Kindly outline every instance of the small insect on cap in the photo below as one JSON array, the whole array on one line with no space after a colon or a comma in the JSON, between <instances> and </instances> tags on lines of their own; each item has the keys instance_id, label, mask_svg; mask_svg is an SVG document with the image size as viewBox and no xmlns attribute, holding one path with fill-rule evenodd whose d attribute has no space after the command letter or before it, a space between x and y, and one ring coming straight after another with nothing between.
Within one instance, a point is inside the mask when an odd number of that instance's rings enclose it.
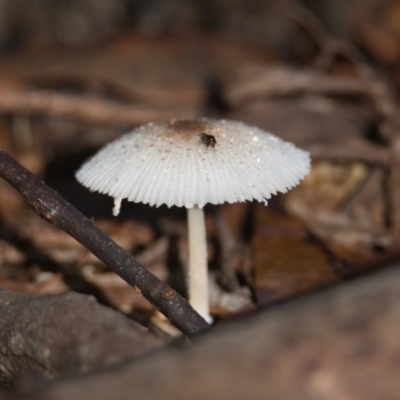
<instances>
[{"instance_id":1,"label":"small insect on cap","mask_svg":"<svg viewBox=\"0 0 400 400\"><path fill-rule=\"evenodd\" d=\"M202 207L207 203L218 204L226 202L231 203L252 200L265 201L278 192L285 192L296 185L309 172L310 166L309 154L265 131L242 123L233 121L201 118L197 119L176 119L148 124L137 128L104 147L78 170L76 177L79 182L91 190L110 195L115 198L116 206L113 213L118 214L121 199L153 205L182 206L190 208L196 205Z\"/></svg>"}]
</instances>

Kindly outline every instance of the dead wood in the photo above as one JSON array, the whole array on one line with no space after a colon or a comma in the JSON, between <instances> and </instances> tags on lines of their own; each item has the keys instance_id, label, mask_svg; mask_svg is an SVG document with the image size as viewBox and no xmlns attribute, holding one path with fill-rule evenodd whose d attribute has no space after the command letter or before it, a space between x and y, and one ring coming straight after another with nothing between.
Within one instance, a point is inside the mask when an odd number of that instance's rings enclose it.
<instances>
[{"instance_id":1,"label":"dead wood","mask_svg":"<svg viewBox=\"0 0 400 400\"><path fill-rule=\"evenodd\" d=\"M20 192L36 212L44 219L67 232L131 285L138 288L145 297L175 325L184 333L188 335L207 329L209 325L177 292L161 281L144 267L127 252L108 237L89 220L54 191L37 178L0 148L0 175Z\"/></svg>"},{"instance_id":2,"label":"dead wood","mask_svg":"<svg viewBox=\"0 0 400 400\"><path fill-rule=\"evenodd\" d=\"M123 78L118 75L114 76L100 73L96 70L85 71L73 69L70 65L67 69L63 66L59 68L50 68L40 71L25 72L18 78L27 86L34 84L45 89L61 83L62 84L81 87L90 93L102 94L100 93L110 92L119 98L134 103L138 103L156 108L174 105L174 111L178 105L199 103L204 98L204 90L201 88L177 88L169 89L156 86L151 86L147 85L143 87ZM2 82L0 85L4 86L7 84Z\"/></svg>"},{"instance_id":3,"label":"dead wood","mask_svg":"<svg viewBox=\"0 0 400 400\"><path fill-rule=\"evenodd\" d=\"M349 95L361 95L366 94L366 86L363 80L355 78L344 78L327 75L315 70L304 70L300 71L292 68L282 66L265 69L253 70L246 71L240 75L231 83L226 85L225 92L226 98L232 107L238 107L248 102L261 98L291 96L304 93L334 95L344 94Z\"/></svg>"},{"instance_id":4,"label":"dead wood","mask_svg":"<svg viewBox=\"0 0 400 400\"><path fill-rule=\"evenodd\" d=\"M81 378L56 382L35 395L24 397L25 400L47 399L58 400L95 398L99 400L113 398L121 400L132 398L132 393L139 399L186 399L190 398L209 399L284 399L288 400L342 398L371 400L395 398L400 388L398 379L400 346L397 339L400 333L400 265L395 268L370 275L283 305L243 321L228 324L199 339L195 347L186 350L168 349L111 371L104 371Z\"/></svg>"},{"instance_id":5,"label":"dead wood","mask_svg":"<svg viewBox=\"0 0 400 400\"><path fill-rule=\"evenodd\" d=\"M0 385L12 386L29 373L37 378L53 378L67 373L89 371L99 367L114 364L143 353L164 343L163 341L137 323L112 309L98 304L94 298L75 293L38 297L17 293L0 287Z\"/></svg>"},{"instance_id":6,"label":"dead wood","mask_svg":"<svg viewBox=\"0 0 400 400\"><path fill-rule=\"evenodd\" d=\"M145 106L120 104L113 102L99 99L73 95L69 95L45 91L16 90L0 89L0 113L7 114L48 115L53 115L70 118L94 124L126 126L133 126L142 124L151 121L170 118L177 115L172 112L155 110Z\"/></svg>"}]
</instances>

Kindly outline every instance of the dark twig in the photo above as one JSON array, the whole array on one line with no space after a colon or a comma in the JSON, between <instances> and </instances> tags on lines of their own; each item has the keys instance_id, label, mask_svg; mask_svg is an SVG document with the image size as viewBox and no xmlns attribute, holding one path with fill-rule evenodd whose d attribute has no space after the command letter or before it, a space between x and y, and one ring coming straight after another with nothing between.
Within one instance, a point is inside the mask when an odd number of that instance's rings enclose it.
<instances>
[{"instance_id":1,"label":"dark twig","mask_svg":"<svg viewBox=\"0 0 400 400\"><path fill-rule=\"evenodd\" d=\"M39 216L68 233L89 250L126 281L140 290L142 294L176 326L184 333L188 335L197 333L208 328L209 324L175 291L152 274L129 254L108 237L89 220L54 191L22 166L7 153L0 149L0 175L20 192Z\"/></svg>"}]
</instances>

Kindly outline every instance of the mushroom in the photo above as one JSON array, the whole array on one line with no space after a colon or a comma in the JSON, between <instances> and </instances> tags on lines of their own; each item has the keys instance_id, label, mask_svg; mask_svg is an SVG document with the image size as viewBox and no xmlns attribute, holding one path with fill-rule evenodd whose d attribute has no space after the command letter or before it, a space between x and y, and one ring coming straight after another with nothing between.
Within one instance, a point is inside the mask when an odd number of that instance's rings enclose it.
<instances>
[{"instance_id":1,"label":"mushroom","mask_svg":"<svg viewBox=\"0 0 400 400\"><path fill-rule=\"evenodd\" d=\"M76 172L76 179L91 190L110 195L114 198L113 214L118 215L122 200L145 203L157 207L163 204L187 208L188 220L189 251L188 282L189 301L199 314L209 321L206 238L203 207L208 203L215 204L241 202L254 200L266 202L274 193L284 192L293 187L309 172L310 166L309 154L267 132L240 122L204 118L186 119L182 118L147 124L137 128L105 146Z\"/></svg>"}]
</instances>

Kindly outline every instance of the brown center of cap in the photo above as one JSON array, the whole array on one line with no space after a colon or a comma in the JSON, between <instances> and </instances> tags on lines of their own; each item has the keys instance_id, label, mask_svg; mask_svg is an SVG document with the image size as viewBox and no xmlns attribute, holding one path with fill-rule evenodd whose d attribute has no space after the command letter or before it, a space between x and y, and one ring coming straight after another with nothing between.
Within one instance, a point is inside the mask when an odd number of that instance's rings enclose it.
<instances>
[{"instance_id":1,"label":"brown center of cap","mask_svg":"<svg viewBox=\"0 0 400 400\"><path fill-rule=\"evenodd\" d=\"M210 125L206 121L199 119L181 119L174 119L169 121L169 126L175 133L186 134L199 134L207 131Z\"/></svg>"}]
</instances>

